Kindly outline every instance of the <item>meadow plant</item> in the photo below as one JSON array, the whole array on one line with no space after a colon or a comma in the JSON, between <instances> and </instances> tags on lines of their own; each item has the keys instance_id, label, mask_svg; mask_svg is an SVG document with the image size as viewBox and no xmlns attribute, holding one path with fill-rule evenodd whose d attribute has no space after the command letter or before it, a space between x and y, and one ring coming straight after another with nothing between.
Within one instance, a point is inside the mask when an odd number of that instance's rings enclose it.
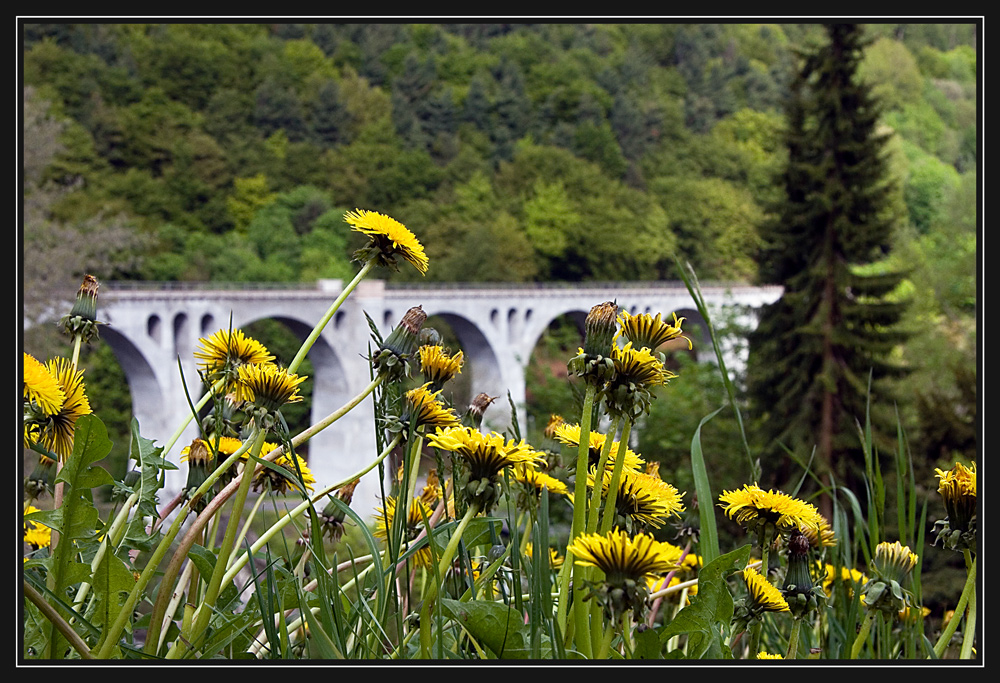
<instances>
[{"instance_id":1,"label":"meadow plant","mask_svg":"<svg viewBox=\"0 0 1000 683\"><path fill-rule=\"evenodd\" d=\"M934 523L935 542L965 557L968 579L947 625L934 632L920 604L920 553L886 537L883 483L867 423L858 430L869 466L865 495L833 486L834 518L828 521L807 498L758 486L761 466L742 439L748 463L746 484L728 492L713 488L697 431L690 435L694 492L681 492L630 446L651 405L674 378L660 345L683 336L683 317L629 313L612 301L595 304L586 319L584 344L566 365L586 386L580 415L553 417L538 448L521 437L516 410L505 434L483 427L484 408L497 399L481 393L466 409L450 405L443 390L463 368L464 354L441 347L440 336L422 329L427 315L414 306L384 340L373 330L370 385L345 405L299 433L290 433L281 409L301 400L299 367L321 332L359 282L376 268L398 268L401 261L425 274L429 264L419 240L396 219L359 209L344 219L370 240L356 255L360 270L305 339L294 359L279 359L240 329L223 329L201 340L195 356L206 392L192 403L192 418L210 404L197 438L169 457L187 423L160 445L132 423L129 472L118 482L99 464L112 447L103 424L91 411L78 355L81 343L98 343L97 280L89 275L61 327L74 343L71 359L23 357L23 443L38 459L23 488L23 661L85 659L150 660L237 659L380 660L600 660L927 659L976 657L976 468L959 463L937 476L948 517ZM373 394L378 448L363 468L338 482L319 482L297 450ZM353 490L362 477L378 477L383 497L372 511L352 507ZM184 492L169 505L159 499L165 469L188 469ZM746 541L724 552L720 548L716 517L740 525ZM922 548L923 530L901 504L900 528ZM711 332L711 320L689 268L685 280ZM110 514L99 514L95 489L112 487ZM733 410L740 414L721 353L717 355ZM908 458L901 441L896 473L905 481ZM562 529L555 507L562 507L571 523ZM915 485L901 496L914 505ZM420 470L429 454L437 467Z\"/></svg>"}]
</instances>

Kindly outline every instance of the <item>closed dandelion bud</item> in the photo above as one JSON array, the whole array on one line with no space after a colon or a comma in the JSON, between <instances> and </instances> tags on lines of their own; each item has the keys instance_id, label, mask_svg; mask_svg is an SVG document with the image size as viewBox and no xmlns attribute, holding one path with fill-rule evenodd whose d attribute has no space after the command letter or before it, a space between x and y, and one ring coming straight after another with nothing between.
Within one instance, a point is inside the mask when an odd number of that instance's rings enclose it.
<instances>
[{"instance_id":1,"label":"closed dandelion bud","mask_svg":"<svg viewBox=\"0 0 1000 683\"><path fill-rule=\"evenodd\" d=\"M819 588L814 586L810 569L810 541L808 537L797 530L792 530L788 542L788 567L782 592L791 612L797 619L820 607L821 601L825 602L825 593Z\"/></svg>"},{"instance_id":2,"label":"closed dandelion bud","mask_svg":"<svg viewBox=\"0 0 1000 683\"><path fill-rule=\"evenodd\" d=\"M320 516L321 525L324 535L328 535L331 540L337 541L342 537L344 529L344 521L346 513L331 500L323 510ZM360 480L355 479L337 491L336 498L349 507L354 491Z\"/></svg>"},{"instance_id":3,"label":"closed dandelion bud","mask_svg":"<svg viewBox=\"0 0 1000 683\"><path fill-rule=\"evenodd\" d=\"M593 307L587 317L585 323L585 338L583 348L578 349L578 354L568 362L568 370L577 376L582 377L587 382L596 386L608 381L614 374L614 365L611 356L616 331L618 306L613 302L604 302Z\"/></svg>"},{"instance_id":4,"label":"closed dandelion bud","mask_svg":"<svg viewBox=\"0 0 1000 683\"><path fill-rule=\"evenodd\" d=\"M372 359L373 366L377 373L383 375L390 381L397 381L410 375L410 359L418 348L420 330L427 317L420 305L408 310L401 320L399 324L384 341L379 350Z\"/></svg>"},{"instance_id":5,"label":"closed dandelion bud","mask_svg":"<svg viewBox=\"0 0 1000 683\"><path fill-rule=\"evenodd\" d=\"M26 498L40 498L45 492L51 492L51 483L55 474L56 464L55 460L44 456L40 456L37 464L31 475L24 481L24 493Z\"/></svg>"},{"instance_id":6,"label":"closed dandelion bud","mask_svg":"<svg viewBox=\"0 0 1000 683\"><path fill-rule=\"evenodd\" d=\"M141 478L141 473L137 470L129 470L126 474L121 483L116 483L111 495L112 501L124 501L133 491L135 487L139 482Z\"/></svg>"},{"instance_id":7,"label":"closed dandelion bud","mask_svg":"<svg viewBox=\"0 0 1000 683\"><path fill-rule=\"evenodd\" d=\"M100 323L96 317L99 283L94 276L87 274L77 294L76 301L69 314L61 319L59 325L63 332L71 336L80 335L84 342L89 342L98 332L97 327Z\"/></svg>"},{"instance_id":8,"label":"closed dandelion bud","mask_svg":"<svg viewBox=\"0 0 1000 683\"><path fill-rule=\"evenodd\" d=\"M189 467L187 480L184 490L185 497L190 498L194 493L205 481L212 470L213 455L207 444L203 439L196 439L181 453L181 459L187 461ZM203 496L192 501L192 510L201 511L209 500Z\"/></svg>"},{"instance_id":9,"label":"closed dandelion bud","mask_svg":"<svg viewBox=\"0 0 1000 683\"><path fill-rule=\"evenodd\" d=\"M883 612L888 619L894 618L907 607L911 599L911 594L901 586L919 560L918 556L910 551L909 547L903 546L897 541L893 543L883 542L876 546L875 555L871 563L872 577L861 590L862 602L868 610L878 609Z\"/></svg>"}]
</instances>

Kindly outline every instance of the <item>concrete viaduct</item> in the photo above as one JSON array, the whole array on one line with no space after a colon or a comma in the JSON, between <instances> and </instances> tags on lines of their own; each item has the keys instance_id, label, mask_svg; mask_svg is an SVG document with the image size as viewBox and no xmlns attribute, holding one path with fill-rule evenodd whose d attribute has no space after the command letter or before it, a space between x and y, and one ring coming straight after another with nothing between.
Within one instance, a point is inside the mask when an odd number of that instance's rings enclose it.
<instances>
[{"instance_id":1,"label":"concrete viaduct","mask_svg":"<svg viewBox=\"0 0 1000 683\"><path fill-rule=\"evenodd\" d=\"M500 431L509 423L508 391L524 419L525 371L535 345L552 320L567 314L580 324L592 306L612 299L629 312L686 316L685 331L705 325L683 283L637 282L601 285L427 284L388 286L381 280L364 280L346 300L308 354L313 367L312 417L314 421L337 409L369 384L369 367L365 358L371 341L366 312L385 337L410 307L421 305L426 314L445 320L457 337L466 359L463 375L471 374L471 396L481 392L500 397L486 412L485 424ZM280 321L303 340L342 290L340 280L322 280L310 289L300 284L292 288L245 283L229 288L211 283L151 287L147 284L102 283L97 317L106 323L100 336L111 346L126 376L141 434L163 445L190 414L178 362L193 401L202 391L193 355L201 339L231 325L236 329L265 318ZM370 398L309 442L309 465L320 486L340 480L358 470L377 456ZM711 311L734 305L743 324L754 325L756 309L779 298L781 287L706 285L701 290ZM356 510L371 509L380 488L376 474L364 477L355 493ZM177 464L180 449L198 435L192 422L166 457ZM184 485L185 468L169 473L164 493L172 497ZM730 349L727 365L738 366L745 360ZM711 348L700 348L701 359L714 360Z\"/></svg>"}]
</instances>

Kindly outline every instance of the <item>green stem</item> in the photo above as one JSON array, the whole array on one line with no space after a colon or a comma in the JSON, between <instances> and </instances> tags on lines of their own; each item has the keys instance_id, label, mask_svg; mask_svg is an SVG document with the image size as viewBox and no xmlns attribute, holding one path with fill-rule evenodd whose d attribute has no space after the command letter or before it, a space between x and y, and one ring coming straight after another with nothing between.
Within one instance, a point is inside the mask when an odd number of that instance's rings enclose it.
<instances>
[{"instance_id":1,"label":"green stem","mask_svg":"<svg viewBox=\"0 0 1000 683\"><path fill-rule=\"evenodd\" d=\"M801 619L795 618L793 621L791 632L789 636L788 648L785 658L788 659L798 659L798 646L801 624Z\"/></svg>"},{"instance_id":2,"label":"green stem","mask_svg":"<svg viewBox=\"0 0 1000 683\"><path fill-rule=\"evenodd\" d=\"M250 556L245 553L236 556L223 579L223 585L227 585L245 565L251 556L259 550L275 535L288 524L303 514L309 509L311 505L319 502L328 494L359 478L372 469L386 457L398 443L400 438L398 434L386 447L377 459L359 472L339 482L325 488L313 495L310 501L304 501L285 515L281 517L269 528L251 545Z\"/></svg>"},{"instance_id":3,"label":"green stem","mask_svg":"<svg viewBox=\"0 0 1000 683\"><path fill-rule=\"evenodd\" d=\"M876 609L870 609L866 615L865 619L862 623L856 639L853 645L850 655L850 659L857 659L867 639L873 623L878 612Z\"/></svg>"},{"instance_id":4,"label":"green stem","mask_svg":"<svg viewBox=\"0 0 1000 683\"><path fill-rule=\"evenodd\" d=\"M288 367L288 373L294 373L302 362L326 325L349 295L359 283L375 265L375 261L371 258L362 267L355 277L343 290L305 340L294 358Z\"/></svg>"},{"instance_id":5,"label":"green stem","mask_svg":"<svg viewBox=\"0 0 1000 683\"><path fill-rule=\"evenodd\" d=\"M97 550L91 564L90 576L94 575L107 552L109 544L117 545L120 541L125 522L131 509L137 504L139 496L137 493L133 493L127 500L113 522ZM85 581L79 586L74 602L74 609L78 609L85 599L92 584Z\"/></svg>"},{"instance_id":6,"label":"green stem","mask_svg":"<svg viewBox=\"0 0 1000 683\"><path fill-rule=\"evenodd\" d=\"M589 440L591 428L593 408L597 390L597 386L588 382L585 393L580 424L580 431L575 475L573 517L571 528L570 542L584 531L586 522L586 488L589 453ZM578 566L567 557L560 578L559 599L557 609L557 621L561 633L566 635L569 609L568 600L570 580L572 575L575 588L572 608L574 613L582 612L582 568ZM586 641L586 648L589 653L590 647L589 638L579 638Z\"/></svg>"},{"instance_id":7,"label":"green stem","mask_svg":"<svg viewBox=\"0 0 1000 683\"><path fill-rule=\"evenodd\" d=\"M168 653L167 658L180 658L198 646L205 635L207 625L221 591L223 578L235 540L244 505L253 480L254 460L259 456L267 431L258 430L249 452L250 457L245 468L241 481L233 500L233 505L222 542L219 549L215 564L204 598L197 611L190 632L182 634Z\"/></svg>"},{"instance_id":8,"label":"green stem","mask_svg":"<svg viewBox=\"0 0 1000 683\"><path fill-rule=\"evenodd\" d=\"M946 649L970 600L975 593L976 559L973 559L968 568L966 582L959 600L954 611L952 618L945 627L934 648L935 655L940 658Z\"/></svg>"},{"instance_id":9,"label":"green stem","mask_svg":"<svg viewBox=\"0 0 1000 683\"><path fill-rule=\"evenodd\" d=\"M607 534L610 530L617 516L616 506L619 484L627 450L632 424L632 419L627 419L624 424L616 455L615 462L609 487L608 495L601 523L600 533Z\"/></svg>"},{"instance_id":10,"label":"green stem","mask_svg":"<svg viewBox=\"0 0 1000 683\"><path fill-rule=\"evenodd\" d=\"M437 596L439 584L445 580L465 530L472 519L480 511L478 502L472 502L469 506L445 549L438 566L437 575L430 584L423 598L423 604L421 609L420 626L421 651L424 658L430 658L430 651L432 628L430 613L431 606Z\"/></svg>"},{"instance_id":11,"label":"green stem","mask_svg":"<svg viewBox=\"0 0 1000 683\"><path fill-rule=\"evenodd\" d=\"M591 494L590 504L587 512L588 516L586 527L586 533L593 533L597 531L602 496L604 491L603 480L603 475L610 457L610 451L615 442L615 436L617 435L620 424L620 418L615 418L602 447L595 473L594 485Z\"/></svg>"},{"instance_id":12,"label":"green stem","mask_svg":"<svg viewBox=\"0 0 1000 683\"><path fill-rule=\"evenodd\" d=\"M760 650L760 642L763 625L762 620L758 619L750 626L750 637L748 655L748 659L755 659Z\"/></svg>"},{"instance_id":13,"label":"green stem","mask_svg":"<svg viewBox=\"0 0 1000 683\"><path fill-rule=\"evenodd\" d=\"M972 649L975 638L977 605L975 585L973 580L972 588L968 600L968 610L965 623L962 646L960 654L960 659L970 659L972 655ZM967 569L968 574L974 574L974 564L970 552L967 548L964 552Z\"/></svg>"},{"instance_id":14,"label":"green stem","mask_svg":"<svg viewBox=\"0 0 1000 683\"><path fill-rule=\"evenodd\" d=\"M248 515L233 547L238 552L251 526L252 522L267 496L263 493L257 497ZM237 555L234 553L229 559L227 569L233 565Z\"/></svg>"},{"instance_id":15,"label":"green stem","mask_svg":"<svg viewBox=\"0 0 1000 683\"><path fill-rule=\"evenodd\" d=\"M191 528L178 547L161 578L161 586L172 586L187 555L199 534L231 495L247 473L241 474L214 497L196 518ZM250 447L256 436L254 432L241 446L213 471L188 499L178 514L178 519L183 520L191 510L192 502L200 499L222 474L235 464ZM154 654L154 648L159 642L158 634L170 596L169 591L160 590L153 607L151 619L144 650L148 654ZM161 540L156 552L158 556L155 563L147 565L147 569L156 568L180 527L176 519L170 530L172 535ZM280 449L276 448L267 457L276 457Z\"/></svg>"}]
</instances>

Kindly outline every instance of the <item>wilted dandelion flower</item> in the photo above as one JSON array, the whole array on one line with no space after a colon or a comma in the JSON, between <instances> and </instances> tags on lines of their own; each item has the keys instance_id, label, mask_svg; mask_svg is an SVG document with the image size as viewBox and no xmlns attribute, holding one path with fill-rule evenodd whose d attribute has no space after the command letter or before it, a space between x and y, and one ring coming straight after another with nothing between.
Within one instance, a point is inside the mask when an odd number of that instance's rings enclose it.
<instances>
[{"instance_id":1,"label":"wilted dandelion flower","mask_svg":"<svg viewBox=\"0 0 1000 683\"><path fill-rule=\"evenodd\" d=\"M778 491L764 491L754 484L732 491L724 491L720 498L721 504L727 516L741 524L749 532L754 532L759 534L768 533L768 538L774 538L770 534L772 530L785 534L802 526L818 527L823 519L815 506Z\"/></svg>"},{"instance_id":2,"label":"wilted dandelion flower","mask_svg":"<svg viewBox=\"0 0 1000 683\"><path fill-rule=\"evenodd\" d=\"M371 359L372 366L376 373L383 376L389 381L397 381L410 375L410 365L413 355L417 351L421 329L427 317L421 305L409 308L396 327L391 332Z\"/></svg>"},{"instance_id":3,"label":"wilted dandelion flower","mask_svg":"<svg viewBox=\"0 0 1000 683\"><path fill-rule=\"evenodd\" d=\"M322 533L334 541L338 541L343 536L346 513L331 500L324 508L320 516ZM336 491L335 498L345 505L350 506L353 496L353 492L361 479L355 479Z\"/></svg>"},{"instance_id":4,"label":"wilted dandelion flower","mask_svg":"<svg viewBox=\"0 0 1000 683\"><path fill-rule=\"evenodd\" d=\"M376 259L377 264L397 269L395 256L399 256L413 265L421 274L425 274L428 268L428 259L421 244L410 230L401 223L388 216L372 211L358 209L345 213L344 220L356 231L367 235L370 239L369 245L357 251L354 257L360 261L366 262L372 259Z\"/></svg>"},{"instance_id":5,"label":"wilted dandelion flower","mask_svg":"<svg viewBox=\"0 0 1000 683\"><path fill-rule=\"evenodd\" d=\"M84 342L88 342L97 334L100 323L96 318L99 283L94 276L86 274L78 291L76 301L69 314L63 317L59 322L59 328L66 334L72 336L79 336Z\"/></svg>"},{"instance_id":6,"label":"wilted dandelion flower","mask_svg":"<svg viewBox=\"0 0 1000 683\"><path fill-rule=\"evenodd\" d=\"M616 328L617 303L605 302L592 307L585 320L585 330L584 345L568 363L568 370L589 384L596 387L611 379L614 373L614 365L611 355Z\"/></svg>"},{"instance_id":7,"label":"wilted dandelion flower","mask_svg":"<svg viewBox=\"0 0 1000 683\"><path fill-rule=\"evenodd\" d=\"M198 366L206 381L211 383L224 378L226 382L225 392L231 391L236 387L239 368L245 365L258 365L270 363L275 359L259 341L245 335L240 329L231 330L221 329L212 335L199 340L200 346L193 354L198 362Z\"/></svg>"},{"instance_id":8,"label":"wilted dandelion flower","mask_svg":"<svg viewBox=\"0 0 1000 683\"><path fill-rule=\"evenodd\" d=\"M684 318L678 319L675 312L673 316L673 324L662 320L661 314L657 313L655 317L649 314L633 315L623 309L619 314L618 321L621 326L619 335L623 337L636 348L645 348L654 351L665 342L681 337L687 341L689 350L693 347L690 339L684 336L681 327Z\"/></svg>"},{"instance_id":9,"label":"wilted dandelion flower","mask_svg":"<svg viewBox=\"0 0 1000 683\"><path fill-rule=\"evenodd\" d=\"M418 348L421 372L425 380L429 382L433 391L438 391L456 375L460 374L464 361L463 351L459 350L456 354L451 355L439 345L423 345Z\"/></svg>"},{"instance_id":10,"label":"wilted dandelion flower","mask_svg":"<svg viewBox=\"0 0 1000 683\"><path fill-rule=\"evenodd\" d=\"M596 567L605 573L604 583L593 592L610 617L616 618L630 609L638 616L643 611L648 593L646 578L674 570L679 567L680 551L675 546L657 541L650 535L639 533L633 537L621 530L613 530L606 535L596 534L580 534L567 546L567 552L574 555L577 564Z\"/></svg>"},{"instance_id":11,"label":"wilted dandelion flower","mask_svg":"<svg viewBox=\"0 0 1000 683\"><path fill-rule=\"evenodd\" d=\"M302 485L311 493L317 480L303 459L295 453L294 458L287 453L283 452L272 461L270 466L264 464L256 474L253 483L254 491L262 490L269 485L270 489L280 494L293 490L303 492ZM277 445L265 442L261 450L260 457L264 457L274 449Z\"/></svg>"}]
</instances>

